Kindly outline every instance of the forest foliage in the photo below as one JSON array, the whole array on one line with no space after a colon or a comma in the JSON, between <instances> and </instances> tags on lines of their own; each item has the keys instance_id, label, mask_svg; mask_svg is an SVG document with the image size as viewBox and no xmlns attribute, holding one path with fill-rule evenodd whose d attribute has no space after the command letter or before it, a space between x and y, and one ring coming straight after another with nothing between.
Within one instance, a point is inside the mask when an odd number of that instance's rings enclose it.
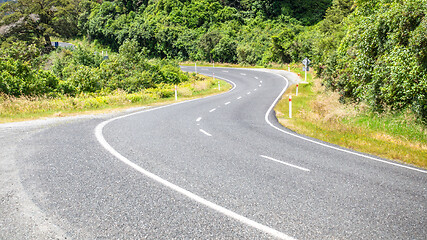
<instances>
[{"instance_id":1,"label":"forest foliage","mask_svg":"<svg viewBox=\"0 0 427 240\"><path fill-rule=\"evenodd\" d=\"M2 46L0 69L0 91L10 95L43 94L72 94L120 89L130 92L143 88L185 81L188 77L178 69L177 61L210 61L267 66L271 63L282 63L299 62L306 57L310 58L318 74L329 89L340 92L342 102L366 103L374 112L412 110L421 121L427 122L427 33L426 0L321 0L317 1L305 0L125 0L104 1L84 0L77 1L65 0L19 0L1 4L0 39ZM93 53L94 49L86 46L77 47L74 51L66 50L56 51L51 64L47 64L46 52L50 52L50 37L68 38L73 36L100 45L115 53L106 61L99 55ZM23 5L40 6L18 11Z\"/></svg>"}]
</instances>

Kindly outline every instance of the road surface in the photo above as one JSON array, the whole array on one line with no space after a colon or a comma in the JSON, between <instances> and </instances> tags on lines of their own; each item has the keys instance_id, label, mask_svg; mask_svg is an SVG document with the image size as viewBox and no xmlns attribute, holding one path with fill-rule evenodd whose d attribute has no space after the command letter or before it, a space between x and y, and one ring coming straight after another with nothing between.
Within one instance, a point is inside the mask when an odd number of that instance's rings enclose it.
<instances>
[{"instance_id":1,"label":"road surface","mask_svg":"<svg viewBox=\"0 0 427 240\"><path fill-rule=\"evenodd\" d=\"M295 76L285 72L278 73L255 70L198 67L198 72L232 82L234 89L223 94L156 108L124 113L1 125L0 182L1 186L0 239L47 239L51 238L86 239L296 239L427 239L427 171L354 152L293 133L279 125L271 109L288 85L295 81ZM186 71L194 71L194 67L182 67Z\"/></svg>"}]
</instances>

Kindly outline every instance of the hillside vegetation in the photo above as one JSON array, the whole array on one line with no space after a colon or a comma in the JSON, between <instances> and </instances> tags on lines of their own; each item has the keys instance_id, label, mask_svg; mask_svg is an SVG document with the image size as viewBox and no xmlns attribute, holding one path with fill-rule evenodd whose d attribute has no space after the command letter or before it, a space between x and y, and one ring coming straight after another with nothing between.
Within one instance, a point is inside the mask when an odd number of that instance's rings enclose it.
<instances>
[{"instance_id":1,"label":"hillside vegetation","mask_svg":"<svg viewBox=\"0 0 427 240\"><path fill-rule=\"evenodd\" d=\"M309 57L327 89L340 93L340 102L363 103L373 112L413 112L419 122L427 123L427 39L426 0L321 0L317 1L305 0L278 1L272 0L125 0L118 1L18 0L1 4L0 37L1 45L0 90L3 94L16 96L41 95L55 96L114 91L120 89L130 93L143 89L188 81L188 76L179 70L177 61L198 61L236 63L242 65L259 65L267 67L274 63L300 62L304 57ZM75 50L52 50L51 37L85 39ZM115 52L115 56L104 61L101 51Z\"/></svg>"}]
</instances>

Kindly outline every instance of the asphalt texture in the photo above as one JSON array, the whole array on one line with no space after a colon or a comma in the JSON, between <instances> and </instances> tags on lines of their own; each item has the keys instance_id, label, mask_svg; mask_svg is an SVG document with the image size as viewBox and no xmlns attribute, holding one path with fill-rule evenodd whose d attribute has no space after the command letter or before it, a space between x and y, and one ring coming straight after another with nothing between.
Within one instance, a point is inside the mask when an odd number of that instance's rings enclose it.
<instances>
[{"instance_id":1,"label":"asphalt texture","mask_svg":"<svg viewBox=\"0 0 427 240\"><path fill-rule=\"evenodd\" d=\"M283 234L284 238L307 239L427 239L427 171L366 155L355 155L335 146L297 135L279 125L270 108L285 87L297 81L295 75L285 72L255 70L197 67L199 73L231 81L236 86L227 93L158 108L124 113L90 116L42 122L0 125L0 170L1 176L0 239L276 239L270 231L251 224L256 223ZM182 67L184 71L195 71L194 67ZM223 211L229 211L244 219L228 215Z\"/></svg>"}]
</instances>

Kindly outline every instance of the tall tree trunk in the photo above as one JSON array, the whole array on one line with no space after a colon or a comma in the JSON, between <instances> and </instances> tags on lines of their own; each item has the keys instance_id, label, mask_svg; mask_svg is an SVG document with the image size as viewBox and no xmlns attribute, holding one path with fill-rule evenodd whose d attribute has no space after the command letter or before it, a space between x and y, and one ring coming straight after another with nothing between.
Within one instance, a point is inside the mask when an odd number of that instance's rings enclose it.
<instances>
[{"instance_id":1,"label":"tall tree trunk","mask_svg":"<svg viewBox=\"0 0 427 240\"><path fill-rule=\"evenodd\" d=\"M44 34L45 43L45 47L44 51L47 53L53 50L53 47L51 43L50 37L47 33L45 36Z\"/></svg>"}]
</instances>

